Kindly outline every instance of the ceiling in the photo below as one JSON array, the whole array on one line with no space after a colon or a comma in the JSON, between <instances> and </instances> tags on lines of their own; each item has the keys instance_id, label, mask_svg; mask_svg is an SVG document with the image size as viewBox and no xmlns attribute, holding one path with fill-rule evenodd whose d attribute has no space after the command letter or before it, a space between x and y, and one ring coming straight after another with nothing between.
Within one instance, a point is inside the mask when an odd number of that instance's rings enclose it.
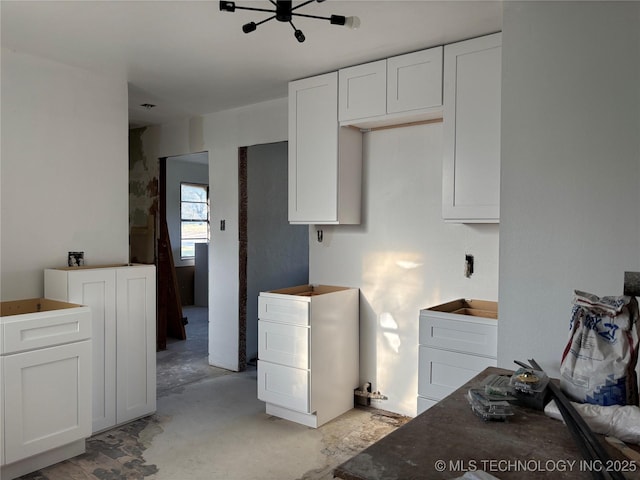
<instances>
[{"instance_id":1,"label":"ceiling","mask_svg":"<svg viewBox=\"0 0 640 480\"><path fill-rule=\"evenodd\" d=\"M502 18L502 1L401 1L363 0L314 2L299 9L299 13L323 16L334 14L360 17L361 27L356 30L309 18L294 18L294 23L307 37L303 44L295 40L291 26L274 20L259 26L255 32L244 34L241 27L247 22L264 20L270 14L248 11L220 12L218 1L133 1L121 0L99 1L20 1L2 0L0 6L2 47L47 58L71 65L126 79L129 85L129 118L131 127L165 122L174 118L204 114L286 96L288 81L411 51L453 42L501 30ZM261 8L273 8L268 0L236 1L237 5ZM149 109L139 106L146 103L157 106Z\"/></svg>"}]
</instances>

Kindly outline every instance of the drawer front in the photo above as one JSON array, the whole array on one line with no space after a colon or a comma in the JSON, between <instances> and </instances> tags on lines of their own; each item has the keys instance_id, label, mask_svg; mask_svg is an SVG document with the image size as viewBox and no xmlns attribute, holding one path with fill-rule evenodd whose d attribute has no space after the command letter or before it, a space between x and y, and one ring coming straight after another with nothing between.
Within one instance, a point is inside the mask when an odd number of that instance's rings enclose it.
<instances>
[{"instance_id":1,"label":"drawer front","mask_svg":"<svg viewBox=\"0 0 640 480\"><path fill-rule=\"evenodd\" d=\"M307 326L309 323L309 302L292 299L283 299L260 295L258 299L258 318L261 320L267 320L276 322Z\"/></svg>"},{"instance_id":2,"label":"drawer front","mask_svg":"<svg viewBox=\"0 0 640 480\"><path fill-rule=\"evenodd\" d=\"M309 413L309 385L310 375L309 371L275 364L268 362L258 361L258 397L260 400L303 413Z\"/></svg>"},{"instance_id":3,"label":"drawer front","mask_svg":"<svg viewBox=\"0 0 640 480\"><path fill-rule=\"evenodd\" d=\"M498 363L495 359L441 350L420 346L419 351L419 366L418 395L440 400L447 396L489 366L495 367Z\"/></svg>"},{"instance_id":4,"label":"drawer front","mask_svg":"<svg viewBox=\"0 0 640 480\"><path fill-rule=\"evenodd\" d=\"M445 319L422 315L420 319L419 334L419 344L469 354L481 355L491 357L497 357L497 321L491 324L476 323Z\"/></svg>"},{"instance_id":5,"label":"drawer front","mask_svg":"<svg viewBox=\"0 0 640 480\"><path fill-rule=\"evenodd\" d=\"M6 354L59 345L91 338L91 313L89 307L78 307L76 308L66 309L16 316L16 320L9 320L2 325L3 333L2 344L0 348L1 353Z\"/></svg>"},{"instance_id":6,"label":"drawer front","mask_svg":"<svg viewBox=\"0 0 640 480\"><path fill-rule=\"evenodd\" d=\"M309 335L310 331L309 327L282 324L260 320L258 323L258 358L261 360L292 367L305 369L309 368Z\"/></svg>"}]
</instances>

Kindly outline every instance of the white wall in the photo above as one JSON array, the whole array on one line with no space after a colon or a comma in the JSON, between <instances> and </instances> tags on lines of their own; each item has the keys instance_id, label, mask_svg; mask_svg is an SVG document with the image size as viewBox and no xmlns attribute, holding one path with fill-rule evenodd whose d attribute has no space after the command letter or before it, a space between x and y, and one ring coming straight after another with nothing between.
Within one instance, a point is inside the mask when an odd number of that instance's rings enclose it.
<instances>
[{"instance_id":1,"label":"white wall","mask_svg":"<svg viewBox=\"0 0 640 480\"><path fill-rule=\"evenodd\" d=\"M1 69L2 122L1 143L1 250L0 254L2 285L0 295L3 301L43 295L43 268L66 265L68 251L84 251L87 264L128 262L128 112L127 85L125 79L103 77L84 70L2 48Z\"/></svg>"},{"instance_id":2,"label":"white wall","mask_svg":"<svg viewBox=\"0 0 640 480\"><path fill-rule=\"evenodd\" d=\"M212 211L211 247L209 254L209 364L233 370L238 369L239 267L238 208L238 147L283 141L287 140L287 99L283 98L250 106L207 115L203 119L204 144L209 153L210 166L209 170L211 203L216 206ZM215 229L223 218L226 222L226 231Z\"/></svg>"},{"instance_id":3,"label":"white wall","mask_svg":"<svg viewBox=\"0 0 640 480\"><path fill-rule=\"evenodd\" d=\"M199 163L207 160L207 152L197 154L171 157L167 158L166 167L166 204L167 223L175 266L190 266L195 264L194 258L186 259L181 259L181 182L208 185L209 181L208 167L208 163Z\"/></svg>"},{"instance_id":4,"label":"white wall","mask_svg":"<svg viewBox=\"0 0 640 480\"><path fill-rule=\"evenodd\" d=\"M182 155L204 151L209 151L209 176L211 211L211 241L209 255L209 364L232 370L238 370L239 272L238 203L238 147L283 141L287 141L287 99L283 98L245 107L209 114L202 117L181 120L149 128L142 134L144 153L148 158ZM219 226L222 219L226 221L226 231L220 231Z\"/></svg>"},{"instance_id":5,"label":"white wall","mask_svg":"<svg viewBox=\"0 0 640 480\"><path fill-rule=\"evenodd\" d=\"M390 398L374 404L381 408L410 415L416 414L418 347L418 319L420 309L458 298L498 299L498 239L499 229L497 225L467 225L444 223L442 217L442 123L371 132L364 135L363 182L363 223L359 226L318 226L310 230L310 282L360 287L360 378ZM475 255L475 272L470 279L464 276L465 253ZM316 228L324 231L324 242L318 243L316 239Z\"/></svg>"},{"instance_id":6,"label":"white wall","mask_svg":"<svg viewBox=\"0 0 640 480\"><path fill-rule=\"evenodd\" d=\"M420 309L460 297L497 300L498 248L498 225L464 225L444 223L441 218L442 172L442 124L434 124L379 131L364 135L363 206L363 224L358 226L324 226L324 243L316 242L315 227L310 228L310 282L359 287L361 292L361 381L369 381L390 398L377 406L393 411L414 415L416 410L417 380L418 320ZM209 151L209 168L212 210L212 245L210 253L209 364L236 371L238 363L238 147L283 141L287 139L287 98L204 116L202 125L204 142L197 147ZM178 135L172 136L177 142L157 148L160 129L153 127L148 148L160 156L179 145L189 145L189 140ZM475 254L475 273L469 280L463 276L465 253ZM226 231L220 231L217 227L222 219L226 220Z\"/></svg>"},{"instance_id":7,"label":"white wall","mask_svg":"<svg viewBox=\"0 0 640 480\"><path fill-rule=\"evenodd\" d=\"M504 2L502 106L502 179L501 202L499 365L514 368L513 360L535 358L550 374L557 375L562 351L566 341L573 289L581 289L600 295L622 295L624 270L640 270L640 2Z\"/></svg>"}]
</instances>

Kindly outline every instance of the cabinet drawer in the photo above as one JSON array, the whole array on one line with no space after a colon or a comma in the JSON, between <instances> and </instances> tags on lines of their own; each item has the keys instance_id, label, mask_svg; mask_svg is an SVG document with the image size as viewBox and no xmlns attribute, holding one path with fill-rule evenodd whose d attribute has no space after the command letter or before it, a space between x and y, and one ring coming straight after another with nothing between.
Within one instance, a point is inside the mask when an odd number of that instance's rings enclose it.
<instances>
[{"instance_id":1,"label":"cabinet drawer","mask_svg":"<svg viewBox=\"0 0 640 480\"><path fill-rule=\"evenodd\" d=\"M491 320L491 324L460 321L421 315L420 319L419 332L419 344L469 354L497 357L497 321Z\"/></svg>"},{"instance_id":2,"label":"cabinet drawer","mask_svg":"<svg viewBox=\"0 0 640 480\"><path fill-rule=\"evenodd\" d=\"M3 334L2 343L0 347L0 353L7 354L64 344L91 338L91 313L89 307L76 307L31 314L20 315L15 317L16 320L5 320L4 324L0 326Z\"/></svg>"},{"instance_id":3,"label":"cabinet drawer","mask_svg":"<svg viewBox=\"0 0 640 480\"><path fill-rule=\"evenodd\" d=\"M258 345L258 358L263 361L266 361L288 366L305 369L309 368L309 327L283 324L260 320L258 323L258 332L259 336Z\"/></svg>"},{"instance_id":4,"label":"cabinet drawer","mask_svg":"<svg viewBox=\"0 0 640 480\"><path fill-rule=\"evenodd\" d=\"M303 413L309 413L309 371L275 364L268 362L258 361L258 398L263 401L270 403Z\"/></svg>"},{"instance_id":5,"label":"cabinet drawer","mask_svg":"<svg viewBox=\"0 0 640 480\"><path fill-rule=\"evenodd\" d=\"M436 349L420 346L419 351L419 368L418 395L437 399L441 399L453 392L487 367L491 366L495 367L497 363L496 359Z\"/></svg>"},{"instance_id":6,"label":"cabinet drawer","mask_svg":"<svg viewBox=\"0 0 640 480\"><path fill-rule=\"evenodd\" d=\"M276 322L307 326L309 323L309 302L304 300L286 299L260 295L258 299L258 318L261 320L267 320Z\"/></svg>"}]
</instances>

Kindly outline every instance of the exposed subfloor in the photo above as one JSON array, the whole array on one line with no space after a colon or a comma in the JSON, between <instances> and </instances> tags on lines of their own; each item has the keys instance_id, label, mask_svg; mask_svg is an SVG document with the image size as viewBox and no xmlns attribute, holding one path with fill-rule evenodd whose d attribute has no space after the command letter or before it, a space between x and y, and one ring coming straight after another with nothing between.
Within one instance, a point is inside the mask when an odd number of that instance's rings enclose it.
<instances>
[{"instance_id":1,"label":"exposed subfloor","mask_svg":"<svg viewBox=\"0 0 640 480\"><path fill-rule=\"evenodd\" d=\"M264 403L257 399L257 382L255 366L237 374L207 365L206 310L190 307L184 310L190 324L186 325L188 341L169 343L167 351L158 353L158 397L156 414L94 436L87 441L87 453L20 478L27 480L131 480L135 479L156 480L330 480L333 468L406 422L408 418L373 408L356 408L316 430L264 413Z\"/></svg>"}]
</instances>

